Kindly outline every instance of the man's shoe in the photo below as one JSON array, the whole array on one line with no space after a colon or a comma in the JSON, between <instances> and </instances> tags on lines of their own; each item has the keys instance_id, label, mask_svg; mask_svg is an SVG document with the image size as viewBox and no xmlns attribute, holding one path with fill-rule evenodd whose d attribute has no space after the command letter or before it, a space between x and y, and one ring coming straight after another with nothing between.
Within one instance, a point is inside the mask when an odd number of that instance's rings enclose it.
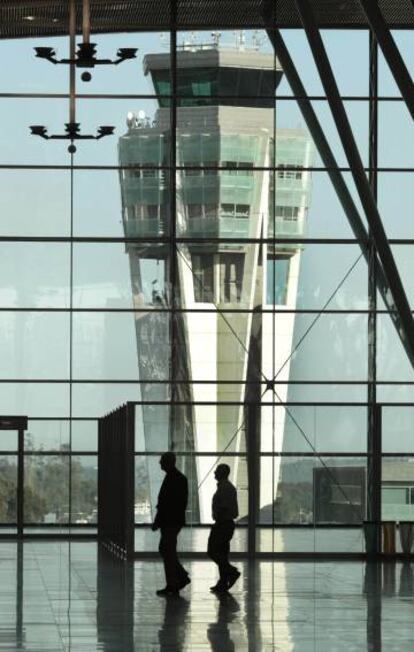
<instances>
[{"instance_id":1,"label":"man's shoe","mask_svg":"<svg viewBox=\"0 0 414 652\"><path fill-rule=\"evenodd\" d=\"M227 586L228 589L230 589L240 577L241 573L236 569L230 573L228 577Z\"/></svg>"},{"instance_id":2,"label":"man's shoe","mask_svg":"<svg viewBox=\"0 0 414 652\"><path fill-rule=\"evenodd\" d=\"M156 595L161 596L167 597L170 596L176 596L180 595L178 589L173 589L167 586L163 589L161 589L156 591Z\"/></svg>"},{"instance_id":3,"label":"man's shoe","mask_svg":"<svg viewBox=\"0 0 414 652\"><path fill-rule=\"evenodd\" d=\"M183 578L181 582L179 584L179 590L183 589L186 586L191 583L191 579L188 575L187 577Z\"/></svg>"},{"instance_id":4,"label":"man's shoe","mask_svg":"<svg viewBox=\"0 0 414 652\"><path fill-rule=\"evenodd\" d=\"M227 591L227 587L225 583L220 581L214 586L210 587L210 591L216 593L220 593L225 592Z\"/></svg>"}]
</instances>

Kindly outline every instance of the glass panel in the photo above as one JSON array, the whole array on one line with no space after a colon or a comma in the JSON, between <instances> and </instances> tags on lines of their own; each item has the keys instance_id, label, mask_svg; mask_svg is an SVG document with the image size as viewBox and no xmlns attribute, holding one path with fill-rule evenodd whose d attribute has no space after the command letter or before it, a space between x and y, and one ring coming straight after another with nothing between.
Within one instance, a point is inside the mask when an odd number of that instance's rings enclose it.
<instances>
[{"instance_id":1,"label":"glass panel","mask_svg":"<svg viewBox=\"0 0 414 652\"><path fill-rule=\"evenodd\" d=\"M69 444L69 430L70 428L69 421L55 421L29 420L24 443L25 451L61 451L68 450Z\"/></svg>"},{"instance_id":2,"label":"glass panel","mask_svg":"<svg viewBox=\"0 0 414 652\"><path fill-rule=\"evenodd\" d=\"M382 459L382 519L396 521L414 521L414 456L411 458L386 457Z\"/></svg>"},{"instance_id":3,"label":"glass panel","mask_svg":"<svg viewBox=\"0 0 414 652\"><path fill-rule=\"evenodd\" d=\"M65 170L9 170L1 169L0 174L0 236L68 236L70 232L70 179L69 172ZM66 259L64 252L65 246L53 244L49 246L56 271L54 279L50 281L52 287L56 286L56 280L62 278L62 268ZM48 245L19 243L10 245L10 251L29 251L33 252L43 250ZM25 259L17 254L15 263L18 264L23 274L25 269ZM45 269L47 262L47 257L39 266L39 272L43 271L42 281L46 283ZM62 259L57 265L54 255L56 251L62 252ZM37 164L42 152L38 152L36 159ZM32 268L32 272L37 274L37 270ZM37 254L31 253L32 258Z\"/></svg>"},{"instance_id":4,"label":"glass panel","mask_svg":"<svg viewBox=\"0 0 414 652\"><path fill-rule=\"evenodd\" d=\"M2 66L0 77L0 86L4 92L42 93L46 92L63 93L68 91L68 76L62 73L62 67L41 61L35 56L34 48L39 46L39 37L34 38L6 40L2 40L0 44L1 57L3 61L12 61L14 65L8 65ZM68 37L42 37L40 46L54 48L61 58L68 56ZM54 20L66 23L63 29L67 30L67 21L57 18Z\"/></svg>"},{"instance_id":5,"label":"glass panel","mask_svg":"<svg viewBox=\"0 0 414 652\"><path fill-rule=\"evenodd\" d=\"M39 308L61 308L69 306L70 254L70 249L68 244L8 242L0 244L0 307Z\"/></svg>"},{"instance_id":6,"label":"glass panel","mask_svg":"<svg viewBox=\"0 0 414 652\"><path fill-rule=\"evenodd\" d=\"M69 415L69 385L63 384L43 383L39 384L26 382L28 383L2 383L0 395L0 414L26 414L33 418L36 417L51 417L55 418L66 417Z\"/></svg>"},{"instance_id":7,"label":"glass panel","mask_svg":"<svg viewBox=\"0 0 414 652\"><path fill-rule=\"evenodd\" d=\"M0 157L0 164L13 164L40 165L59 165L70 164L70 157L67 150L68 142L64 140L47 140L31 133L30 125L45 126L48 135L60 135L64 133L69 111L68 100L54 97L46 99L42 98L2 98L0 105L0 137L2 145ZM31 211L27 218L34 219ZM50 189L45 196L49 197ZM16 125L11 130L10 125ZM39 79L42 74L39 70Z\"/></svg>"},{"instance_id":8,"label":"glass panel","mask_svg":"<svg viewBox=\"0 0 414 652\"><path fill-rule=\"evenodd\" d=\"M327 30L321 30L321 34L338 87L341 95L347 95L354 96L358 95L365 96L368 94L369 82L368 78L369 66L369 39L367 30L354 30L350 29L336 30L331 29ZM304 64L308 65L307 59L303 59L302 65ZM317 90L316 83L314 88Z\"/></svg>"},{"instance_id":9,"label":"glass panel","mask_svg":"<svg viewBox=\"0 0 414 652\"><path fill-rule=\"evenodd\" d=\"M71 462L72 514L72 522L76 524L96 524L97 520L97 494L98 490L97 485L97 456L71 456Z\"/></svg>"},{"instance_id":10,"label":"glass panel","mask_svg":"<svg viewBox=\"0 0 414 652\"><path fill-rule=\"evenodd\" d=\"M348 380L361 381L367 379L367 317L363 314L322 314L315 323L316 315L302 314L296 316L295 332L293 339L294 344L299 344L292 358L290 380Z\"/></svg>"},{"instance_id":11,"label":"glass panel","mask_svg":"<svg viewBox=\"0 0 414 652\"><path fill-rule=\"evenodd\" d=\"M83 243L74 246L74 287L73 302L75 308L107 308L112 310L121 309L165 308L168 304L168 291L169 261L167 246L145 244Z\"/></svg>"},{"instance_id":12,"label":"glass panel","mask_svg":"<svg viewBox=\"0 0 414 652\"><path fill-rule=\"evenodd\" d=\"M392 320L388 314L381 314L377 316L377 368L378 380L385 381L412 381L412 367L406 352L398 335ZM403 390L408 396L412 396L408 387ZM406 399L400 398L404 401Z\"/></svg>"},{"instance_id":13,"label":"glass panel","mask_svg":"<svg viewBox=\"0 0 414 652\"><path fill-rule=\"evenodd\" d=\"M96 65L92 71L92 79L86 84L82 79L83 69L77 71L77 93L102 93L119 94L152 93L153 89L149 82L146 60L147 53L159 53L161 49L169 60L169 33L150 33L94 34L92 39L96 46L96 55L98 59L118 60L117 51L121 48L138 48L137 58L125 61L116 66ZM5 92L50 93L68 93L68 83L67 66L57 66L45 60L35 57L34 48L39 46L39 37L21 40L2 41L0 49L4 61L12 57L14 65L3 66L0 77L0 85ZM45 48L52 48L55 52L55 58L59 60L69 56L69 42L67 37L41 38L40 45ZM59 18L53 18L54 23L62 22L66 23L59 29L67 30L67 22ZM19 71L24 70L24 75ZM161 88L157 92L163 92Z\"/></svg>"},{"instance_id":14,"label":"glass panel","mask_svg":"<svg viewBox=\"0 0 414 652\"><path fill-rule=\"evenodd\" d=\"M340 534L332 530L332 539L328 539L309 526L317 526L341 524L352 525L359 525L365 517L366 505L366 458L294 458L266 457L261 459L260 504L259 524L300 525L304 527L293 530L285 528L272 531L266 535L261 534L259 539L266 550L270 549L276 552L284 551L299 551L323 549L337 552L339 546L343 552L350 544L350 552L356 543L350 539L341 541ZM358 529L356 538L358 547L362 539Z\"/></svg>"},{"instance_id":15,"label":"glass panel","mask_svg":"<svg viewBox=\"0 0 414 652\"><path fill-rule=\"evenodd\" d=\"M77 145L77 151L75 157L75 162L80 165L118 165L121 161L123 165L139 164L135 157L145 136L147 143L151 144L157 160L150 160L144 161L150 165L159 165L164 163L164 156L167 161L165 142L168 143L167 133L169 129L169 109L160 124L161 119L157 113L157 103L155 99L118 100L92 99L83 98L77 102L77 120L81 125L81 133L95 135L101 125L108 125L114 128L113 134L98 140L92 140L80 141ZM130 119L133 112L138 115L138 120ZM140 115L144 116L141 120Z\"/></svg>"},{"instance_id":16,"label":"glass panel","mask_svg":"<svg viewBox=\"0 0 414 652\"><path fill-rule=\"evenodd\" d=\"M333 71L341 95L367 95L368 91L368 34L366 30L346 30L331 29L320 31ZM324 90L304 30L296 29L282 30L283 38L289 50L291 56L298 70L301 79L309 95L324 95ZM284 75L283 80L278 90L279 94L291 94L291 90ZM354 66L351 61L359 62Z\"/></svg>"},{"instance_id":17,"label":"glass panel","mask_svg":"<svg viewBox=\"0 0 414 652\"><path fill-rule=\"evenodd\" d=\"M414 77L414 58L412 44L412 30L392 30L392 37L397 45L397 46L411 77ZM379 90L380 95L397 96L401 95L390 69L383 56L380 48L379 47L378 62Z\"/></svg>"},{"instance_id":18,"label":"glass panel","mask_svg":"<svg viewBox=\"0 0 414 652\"><path fill-rule=\"evenodd\" d=\"M72 421L72 423L68 420L29 420L27 430L25 433L25 451L66 451L70 450L70 433L72 437L72 451L93 451L97 450L97 421Z\"/></svg>"},{"instance_id":19,"label":"glass panel","mask_svg":"<svg viewBox=\"0 0 414 652\"><path fill-rule=\"evenodd\" d=\"M323 308L339 310L356 309L363 310L368 308L367 285L367 264L358 245L331 245L327 244L319 245L301 245L300 266L297 294L297 307L301 309L314 309ZM290 262L299 266L299 262L293 257ZM292 278L295 272L291 269Z\"/></svg>"},{"instance_id":20,"label":"glass panel","mask_svg":"<svg viewBox=\"0 0 414 652\"><path fill-rule=\"evenodd\" d=\"M346 213L343 209L331 180L327 172L312 172L312 188L310 197L309 208L306 220L307 227L306 232L307 237L312 238L354 238L355 235L351 227ZM343 172L342 177L346 185L360 217L361 221L367 226L364 212L361 208L360 202L352 180L351 172Z\"/></svg>"},{"instance_id":21,"label":"glass panel","mask_svg":"<svg viewBox=\"0 0 414 652\"><path fill-rule=\"evenodd\" d=\"M278 526L274 528L256 527L257 539L257 550L261 552L293 553L309 553L316 552L339 553L364 553L364 542L362 528L348 525L343 527L330 527L299 525L295 527Z\"/></svg>"},{"instance_id":22,"label":"glass panel","mask_svg":"<svg viewBox=\"0 0 414 652\"><path fill-rule=\"evenodd\" d=\"M89 418L91 417L95 419L105 415L120 405L128 401L132 401L141 400L139 386L134 383L129 384L119 383L100 383L98 379L96 382L74 384L72 389L73 395L73 417Z\"/></svg>"},{"instance_id":23,"label":"glass panel","mask_svg":"<svg viewBox=\"0 0 414 652\"><path fill-rule=\"evenodd\" d=\"M378 207L388 238L414 238L414 229L409 208L412 200L412 189L414 181L414 172L390 172L390 173L378 173ZM394 192L397 187L398 192Z\"/></svg>"},{"instance_id":24,"label":"glass panel","mask_svg":"<svg viewBox=\"0 0 414 652\"><path fill-rule=\"evenodd\" d=\"M97 45L97 59L109 59L113 61L118 59L117 53L119 49L124 48L138 49L136 59L122 61L119 65L110 66L106 65L96 66L91 70L92 80L86 84L82 79L82 71L79 69L77 89L79 93L134 94L154 94L154 88L150 80L148 61L153 53L162 53L168 63L166 72L169 76L169 44L170 38L168 32L162 33L153 32L149 33L94 34L92 39ZM169 91L165 87L158 87L156 90L160 95Z\"/></svg>"},{"instance_id":25,"label":"glass panel","mask_svg":"<svg viewBox=\"0 0 414 652\"><path fill-rule=\"evenodd\" d=\"M412 308L414 305L414 282L412 272L412 258L414 249L413 245L407 245L392 245L392 251L405 292L410 305Z\"/></svg>"},{"instance_id":26,"label":"glass panel","mask_svg":"<svg viewBox=\"0 0 414 652\"><path fill-rule=\"evenodd\" d=\"M399 102L379 102L378 115L378 129L379 133L378 150L378 165L385 167L414 167L414 132L412 119L404 101Z\"/></svg>"},{"instance_id":27,"label":"glass panel","mask_svg":"<svg viewBox=\"0 0 414 652\"><path fill-rule=\"evenodd\" d=\"M18 447L18 432L13 430L6 430L0 429L0 451L17 451Z\"/></svg>"},{"instance_id":28,"label":"glass panel","mask_svg":"<svg viewBox=\"0 0 414 652\"><path fill-rule=\"evenodd\" d=\"M406 407L402 406L395 407L384 405L382 408L382 450L387 453L396 452L413 453L414 458L413 427L414 408L411 405Z\"/></svg>"},{"instance_id":29,"label":"glass panel","mask_svg":"<svg viewBox=\"0 0 414 652\"><path fill-rule=\"evenodd\" d=\"M138 367L136 355L137 337L133 313L101 312L92 313L74 313L73 318L73 372L74 378L79 379L138 380ZM157 312L157 318L162 316Z\"/></svg>"},{"instance_id":30,"label":"glass panel","mask_svg":"<svg viewBox=\"0 0 414 652\"><path fill-rule=\"evenodd\" d=\"M69 521L69 458L61 456L26 456L24 471L24 519L26 523L65 523Z\"/></svg>"},{"instance_id":31,"label":"glass panel","mask_svg":"<svg viewBox=\"0 0 414 652\"><path fill-rule=\"evenodd\" d=\"M98 422L94 420L92 421L72 421L72 451L97 451L98 443Z\"/></svg>"},{"instance_id":32,"label":"glass panel","mask_svg":"<svg viewBox=\"0 0 414 652\"><path fill-rule=\"evenodd\" d=\"M368 155L368 103L361 101L343 101L344 107L364 165L367 165ZM311 103L339 167L350 167L344 151L327 100L313 100ZM276 114L276 138L279 130L291 130L290 137L295 138L302 130L307 132L302 114L296 100L277 101ZM313 146L312 151L313 156L310 163L315 158L315 166L324 166L317 152L317 148L309 135L308 137ZM289 133L284 134L288 137Z\"/></svg>"},{"instance_id":33,"label":"glass panel","mask_svg":"<svg viewBox=\"0 0 414 652\"><path fill-rule=\"evenodd\" d=\"M353 407L336 405L330 406L261 406L261 452L286 452L291 453L298 452L315 453L330 452L365 452L367 445L366 437L367 419L366 407Z\"/></svg>"},{"instance_id":34,"label":"glass panel","mask_svg":"<svg viewBox=\"0 0 414 652\"><path fill-rule=\"evenodd\" d=\"M177 453L192 452L211 452L246 453L245 430L245 408L243 404L231 406L221 404L215 405L202 405L194 404L189 406L166 405L137 405L135 409L136 419L136 450L142 452L163 452L169 448ZM189 400L185 395L189 388L181 385L176 388L176 400ZM215 392L214 386L210 386L210 393ZM210 398L206 393L204 397L207 402ZM222 401L227 399L224 393ZM194 394L198 389L194 388ZM162 391L160 386L158 392Z\"/></svg>"},{"instance_id":35,"label":"glass panel","mask_svg":"<svg viewBox=\"0 0 414 652\"><path fill-rule=\"evenodd\" d=\"M3 335L0 339L0 358L2 362L0 376L4 378L23 379L30 378L39 379L66 378L69 374L69 315L65 313L27 312L1 312L0 317L0 331Z\"/></svg>"}]
</instances>

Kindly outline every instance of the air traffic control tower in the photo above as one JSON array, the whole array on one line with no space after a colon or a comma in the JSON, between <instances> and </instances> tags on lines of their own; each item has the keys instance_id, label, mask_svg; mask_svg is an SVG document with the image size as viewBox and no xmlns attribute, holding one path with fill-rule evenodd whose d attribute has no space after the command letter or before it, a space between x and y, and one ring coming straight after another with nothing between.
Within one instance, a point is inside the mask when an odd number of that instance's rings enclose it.
<instances>
[{"instance_id":1,"label":"air traffic control tower","mask_svg":"<svg viewBox=\"0 0 414 652\"><path fill-rule=\"evenodd\" d=\"M139 308L135 318L139 369L142 401L178 400L196 403L187 407L144 406L141 412L139 428L142 446L149 451L162 451L170 446L187 454L177 459L191 481L191 517L202 522L210 520L211 498L216 486L211 470L217 458L196 454L215 451L238 452L246 451L244 407L220 404L227 402L259 401L265 387L259 381L273 378L283 365L277 380L289 380L289 356L292 346L294 315L283 310L296 307L301 246L294 241L304 236L310 192L310 175L313 147L306 132L300 129L275 129L275 90L283 74L273 55L246 48L227 48L215 43L210 46L189 45L177 51L176 164L178 168L176 176L176 216L170 214L169 170L153 168L170 166L171 122L170 98L171 88L170 55L165 53L147 55L144 60L145 73L151 76L160 104L152 122L142 113L128 115L128 132L119 139L119 165L132 167L120 172L124 231L126 237L149 238L149 242L128 244L134 307ZM258 408L261 451L282 451L285 415L283 408ZM270 504L277 492L278 468L269 456L261 463L260 507ZM238 486L241 517L247 514L247 469L244 457L223 458L232 468L231 480ZM173 246L168 241L175 218L175 236L195 240ZM151 483L154 466L149 466L152 507L159 488ZM287 387L279 384L277 392L280 401L287 400ZM285 242L257 242L259 238L272 239L276 236ZM215 406L196 405L204 401L215 402ZM171 314L172 300L178 311ZM272 401L271 390L264 395Z\"/></svg>"}]
</instances>

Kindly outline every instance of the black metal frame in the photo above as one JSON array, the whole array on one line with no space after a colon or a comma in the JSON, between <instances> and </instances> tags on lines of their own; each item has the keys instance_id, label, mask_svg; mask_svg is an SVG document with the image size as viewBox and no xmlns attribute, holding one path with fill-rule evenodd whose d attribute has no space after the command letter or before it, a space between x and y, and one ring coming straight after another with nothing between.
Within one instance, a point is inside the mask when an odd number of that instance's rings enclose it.
<instances>
[{"instance_id":1,"label":"black metal frame","mask_svg":"<svg viewBox=\"0 0 414 652\"><path fill-rule=\"evenodd\" d=\"M134 466L135 434L134 413L132 404L127 403L99 420L98 433L98 542L114 554L123 558L128 559L133 556L134 544Z\"/></svg>"}]
</instances>

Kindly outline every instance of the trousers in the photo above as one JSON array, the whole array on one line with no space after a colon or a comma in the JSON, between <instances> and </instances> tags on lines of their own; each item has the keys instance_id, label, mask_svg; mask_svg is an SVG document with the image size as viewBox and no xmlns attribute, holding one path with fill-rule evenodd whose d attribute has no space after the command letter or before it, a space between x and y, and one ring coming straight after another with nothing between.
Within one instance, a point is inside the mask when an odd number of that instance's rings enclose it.
<instances>
[{"instance_id":1,"label":"trousers","mask_svg":"<svg viewBox=\"0 0 414 652\"><path fill-rule=\"evenodd\" d=\"M179 561L177 553L177 538L182 526L170 526L168 527L161 527L161 534L159 546L159 552L163 560L167 588L168 587L175 590L178 589L182 581L188 577L188 573L184 568Z\"/></svg>"},{"instance_id":2,"label":"trousers","mask_svg":"<svg viewBox=\"0 0 414 652\"><path fill-rule=\"evenodd\" d=\"M230 574L238 569L230 564L228 558L230 550L230 542L233 536L235 526L233 520L229 521L223 521L214 523L211 529L208 541L208 547L207 552L209 556L218 566L220 578L220 581L225 582Z\"/></svg>"}]
</instances>

